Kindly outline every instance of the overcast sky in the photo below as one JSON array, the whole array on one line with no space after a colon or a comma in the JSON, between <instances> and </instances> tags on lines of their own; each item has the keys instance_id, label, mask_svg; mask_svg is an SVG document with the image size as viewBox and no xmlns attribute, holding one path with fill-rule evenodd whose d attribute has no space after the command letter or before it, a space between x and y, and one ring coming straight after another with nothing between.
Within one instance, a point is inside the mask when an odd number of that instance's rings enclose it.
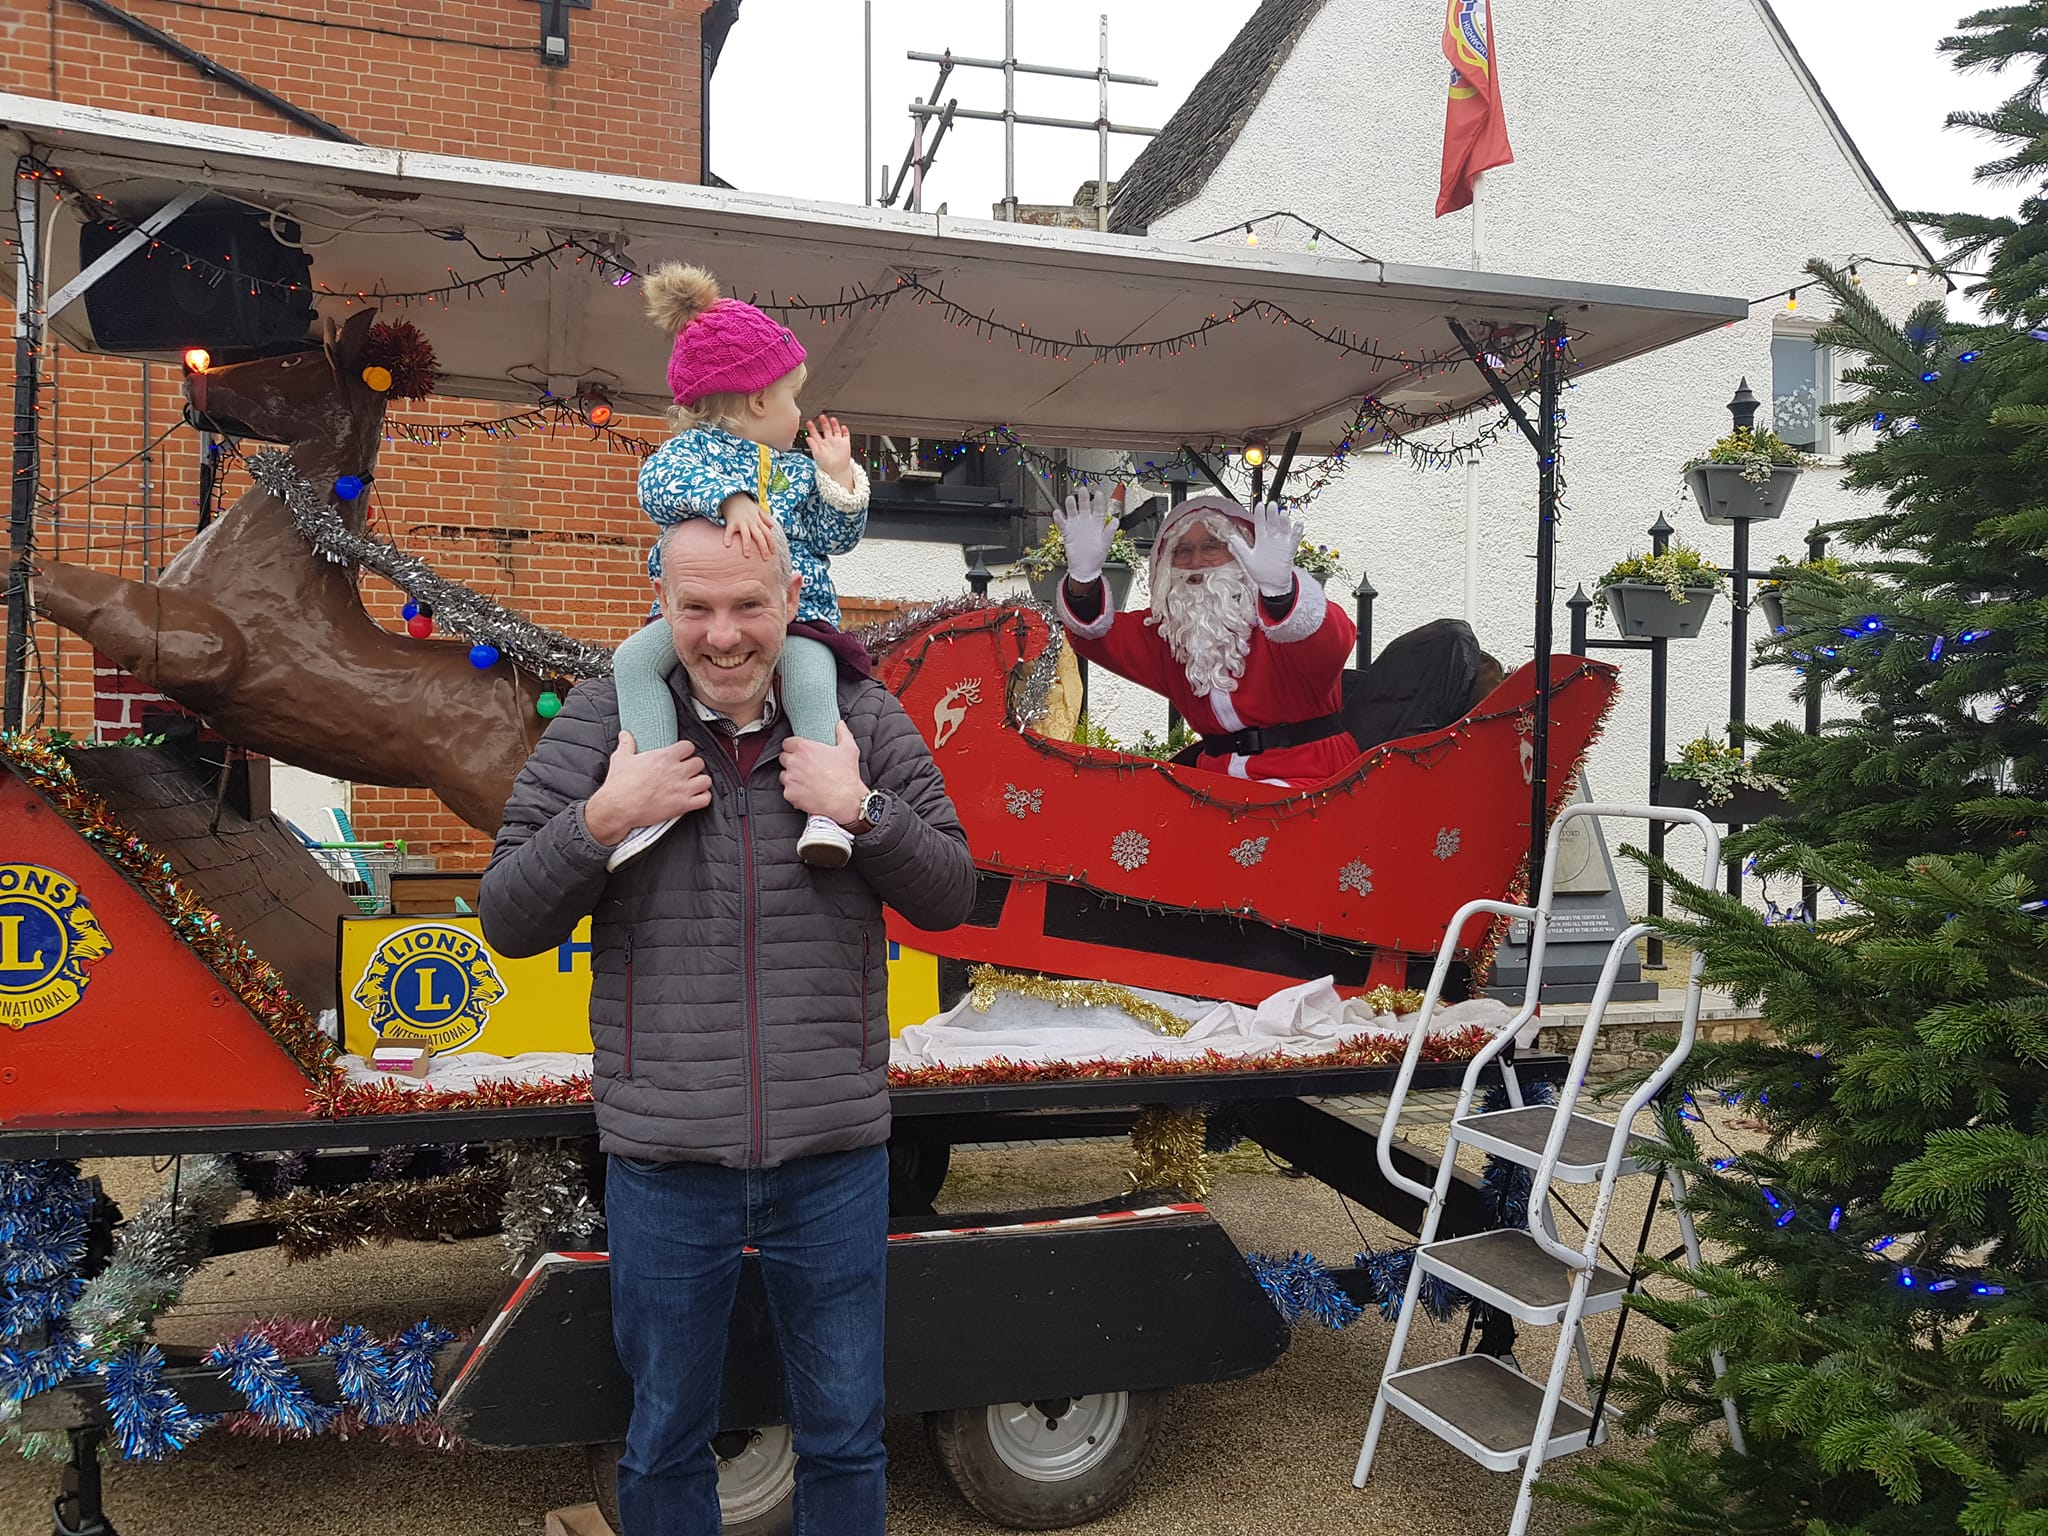
<instances>
[{"instance_id":1,"label":"overcast sky","mask_svg":"<svg viewBox=\"0 0 2048 1536\"><path fill-rule=\"evenodd\" d=\"M1997 75L1957 75L1935 45L1972 6L1953 0L1775 0L1775 8L1880 180L1902 208L2001 211L2014 207L2018 193L1975 186L1970 172L1988 153L1979 137L1942 127L1951 109L1992 106L2019 83ZM710 165L724 179L749 189L854 203L863 201L863 7L859 0L746 0L713 80ZM1018 0L1015 47L1023 62L1093 69L1098 55L1098 15L1108 14L1111 70L1157 79L1158 87L1112 86L1111 120L1154 128L1166 120L1255 7L1255 0ZM937 66L907 61L909 50L995 59L1003 56L1003 0L874 0L874 160L900 166L910 143L909 101L930 95ZM924 206L984 217L1004 193L1001 124L957 122L937 154ZM1027 202L1063 202L1097 170L1097 140L1092 133L1020 127L1017 137L1017 192ZM1094 120L1095 82L1020 75L1017 109L1038 115ZM957 68L943 93L966 107L1001 108L1000 72ZM1494 0L1505 74L1512 94L1514 0ZM1119 176L1145 141L1119 135L1111 140L1111 176Z\"/></svg>"}]
</instances>

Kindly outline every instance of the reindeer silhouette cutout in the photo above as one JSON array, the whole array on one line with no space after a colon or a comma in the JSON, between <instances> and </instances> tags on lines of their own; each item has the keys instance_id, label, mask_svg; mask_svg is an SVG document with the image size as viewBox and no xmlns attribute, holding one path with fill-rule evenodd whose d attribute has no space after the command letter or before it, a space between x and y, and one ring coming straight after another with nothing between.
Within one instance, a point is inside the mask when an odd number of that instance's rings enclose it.
<instances>
[{"instance_id":1,"label":"reindeer silhouette cutout","mask_svg":"<svg viewBox=\"0 0 2048 1536\"><path fill-rule=\"evenodd\" d=\"M978 677L960 682L947 689L934 707L932 746L934 751L944 747L965 720L967 709L981 702L980 689L981 681Z\"/></svg>"},{"instance_id":2,"label":"reindeer silhouette cutout","mask_svg":"<svg viewBox=\"0 0 2048 1536\"><path fill-rule=\"evenodd\" d=\"M34 605L121 667L200 715L235 744L309 770L356 782L429 789L471 826L494 834L511 785L543 727L533 709L542 684L503 663L483 672L468 663L468 641L419 640L381 628L364 610L351 569L316 555L281 501L257 486L192 541L152 585L57 561L44 562L34 580ZM386 398L361 382L356 360L375 313L364 309L324 326L323 348L231 365L190 377L186 390L198 407L288 446L295 470L317 486L330 487L338 475L369 476L381 444ZM341 507L351 528L363 530L367 497Z\"/></svg>"}]
</instances>

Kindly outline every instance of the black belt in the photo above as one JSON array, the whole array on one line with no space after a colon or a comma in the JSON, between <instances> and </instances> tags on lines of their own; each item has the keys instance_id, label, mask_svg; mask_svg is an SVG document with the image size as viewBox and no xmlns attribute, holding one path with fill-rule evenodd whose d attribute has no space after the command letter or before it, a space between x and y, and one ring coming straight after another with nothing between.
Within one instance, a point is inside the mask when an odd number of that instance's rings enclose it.
<instances>
[{"instance_id":1,"label":"black belt","mask_svg":"<svg viewBox=\"0 0 2048 1536\"><path fill-rule=\"evenodd\" d=\"M1203 755L1254 755L1345 734L1346 728L1340 711L1310 720L1256 728L1245 728L1223 735L1203 735L1199 741Z\"/></svg>"}]
</instances>

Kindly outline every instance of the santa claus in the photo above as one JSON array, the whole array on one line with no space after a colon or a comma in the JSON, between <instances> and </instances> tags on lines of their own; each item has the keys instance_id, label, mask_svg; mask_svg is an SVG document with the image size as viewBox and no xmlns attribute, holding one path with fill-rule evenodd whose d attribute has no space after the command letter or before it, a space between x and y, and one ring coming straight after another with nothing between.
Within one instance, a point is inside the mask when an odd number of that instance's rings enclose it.
<instances>
[{"instance_id":1,"label":"santa claus","mask_svg":"<svg viewBox=\"0 0 2048 1536\"><path fill-rule=\"evenodd\" d=\"M1341 719L1341 677L1356 638L1355 624L1312 577L1293 568L1302 530L1278 503L1249 510L1219 496L1199 496L1172 507L1161 523L1150 563L1151 609L1119 613L1100 577L1119 521L1106 496L1083 491L1053 515L1064 539L1068 567L1056 604L1078 654L1127 679L1164 694L1201 738L1194 766L1243 778L1290 784L1314 783L1341 771L1359 752Z\"/></svg>"}]
</instances>

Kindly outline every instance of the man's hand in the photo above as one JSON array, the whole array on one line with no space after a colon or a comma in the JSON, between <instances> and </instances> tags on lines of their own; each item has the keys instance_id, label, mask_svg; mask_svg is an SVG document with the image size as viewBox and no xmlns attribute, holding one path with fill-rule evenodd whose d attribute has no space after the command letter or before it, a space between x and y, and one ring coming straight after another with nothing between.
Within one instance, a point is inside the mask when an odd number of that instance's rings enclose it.
<instances>
[{"instance_id":1,"label":"man's hand","mask_svg":"<svg viewBox=\"0 0 2048 1536\"><path fill-rule=\"evenodd\" d=\"M1302 527L1282 505L1268 502L1253 510L1257 542L1248 546L1241 536L1233 532L1227 540L1232 554L1263 596L1278 599L1291 595L1295 586L1294 559L1301 541Z\"/></svg>"},{"instance_id":2,"label":"man's hand","mask_svg":"<svg viewBox=\"0 0 2048 1536\"><path fill-rule=\"evenodd\" d=\"M850 493L855 489L852 467L851 435L844 425L828 415L821 415L814 421L807 421L804 428L809 449L819 473L827 475Z\"/></svg>"},{"instance_id":3,"label":"man's hand","mask_svg":"<svg viewBox=\"0 0 2048 1536\"><path fill-rule=\"evenodd\" d=\"M749 495L737 494L727 498L720 508L725 527L725 542L729 547L737 540L746 554L772 558L772 544L769 531L772 523L771 516Z\"/></svg>"},{"instance_id":4,"label":"man's hand","mask_svg":"<svg viewBox=\"0 0 2048 1536\"><path fill-rule=\"evenodd\" d=\"M1109 497L1099 491L1084 489L1066 498L1064 515L1056 509L1051 515L1064 541L1068 579L1080 586L1088 586L1100 579L1119 525L1118 517Z\"/></svg>"},{"instance_id":5,"label":"man's hand","mask_svg":"<svg viewBox=\"0 0 2048 1536\"><path fill-rule=\"evenodd\" d=\"M616 846L638 827L654 825L692 812L711 803L712 785L708 770L694 744L687 740L645 753L638 752L631 732L621 732L603 783L585 804L585 821L593 839L606 846Z\"/></svg>"},{"instance_id":6,"label":"man's hand","mask_svg":"<svg viewBox=\"0 0 2048 1536\"><path fill-rule=\"evenodd\" d=\"M869 790L862 777L858 744L843 720L837 725L836 742L831 747L793 735L786 740L781 750L781 782L785 799L792 807L808 815L821 815L842 825L856 821Z\"/></svg>"}]
</instances>

